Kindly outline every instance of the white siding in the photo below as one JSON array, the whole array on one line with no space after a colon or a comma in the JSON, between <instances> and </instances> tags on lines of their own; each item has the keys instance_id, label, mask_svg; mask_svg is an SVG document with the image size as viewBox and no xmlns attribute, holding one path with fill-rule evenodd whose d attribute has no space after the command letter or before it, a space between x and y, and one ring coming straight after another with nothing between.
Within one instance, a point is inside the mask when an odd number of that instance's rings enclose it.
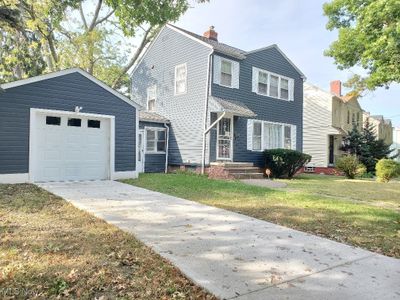
<instances>
[{"instance_id":1,"label":"white siding","mask_svg":"<svg viewBox=\"0 0 400 300\"><path fill-rule=\"evenodd\" d=\"M332 123L332 95L318 88L307 83L304 83L304 98L303 121L304 125L303 132L303 152L312 156L312 159L309 165L317 167L327 167L329 160L329 143L328 134L339 134L331 127Z\"/></svg>"}]
</instances>

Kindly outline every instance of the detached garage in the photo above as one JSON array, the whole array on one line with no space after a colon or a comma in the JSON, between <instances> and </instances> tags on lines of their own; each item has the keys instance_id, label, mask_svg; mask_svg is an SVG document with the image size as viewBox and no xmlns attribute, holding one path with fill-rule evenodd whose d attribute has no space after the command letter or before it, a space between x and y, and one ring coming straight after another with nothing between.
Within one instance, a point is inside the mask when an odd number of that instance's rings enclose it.
<instances>
[{"instance_id":1,"label":"detached garage","mask_svg":"<svg viewBox=\"0 0 400 300\"><path fill-rule=\"evenodd\" d=\"M66 70L1 85L0 96L0 183L62 181L95 180L127 178L137 177L137 168L138 110L139 106L81 69Z\"/></svg>"}]
</instances>

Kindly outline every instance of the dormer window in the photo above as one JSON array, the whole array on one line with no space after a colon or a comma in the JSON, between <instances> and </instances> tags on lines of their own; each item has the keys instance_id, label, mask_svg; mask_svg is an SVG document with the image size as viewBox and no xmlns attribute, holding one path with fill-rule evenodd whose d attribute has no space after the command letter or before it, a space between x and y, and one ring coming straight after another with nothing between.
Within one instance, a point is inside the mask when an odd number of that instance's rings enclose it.
<instances>
[{"instance_id":1,"label":"dormer window","mask_svg":"<svg viewBox=\"0 0 400 300\"><path fill-rule=\"evenodd\" d=\"M254 67L253 68L252 91L260 95L267 96L283 100L292 101L294 100L294 81L293 79L276 74Z\"/></svg>"},{"instance_id":2,"label":"dormer window","mask_svg":"<svg viewBox=\"0 0 400 300\"><path fill-rule=\"evenodd\" d=\"M239 69L240 67L239 62L218 56L214 56L214 72L213 76L214 78L213 83L226 87L233 88L239 88Z\"/></svg>"},{"instance_id":3,"label":"dormer window","mask_svg":"<svg viewBox=\"0 0 400 300\"><path fill-rule=\"evenodd\" d=\"M147 89L147 110L151 112L151 111L155 111L156 101L156 96L157 92L156 85L153 85Z\"/></svg>"}]
</instances>

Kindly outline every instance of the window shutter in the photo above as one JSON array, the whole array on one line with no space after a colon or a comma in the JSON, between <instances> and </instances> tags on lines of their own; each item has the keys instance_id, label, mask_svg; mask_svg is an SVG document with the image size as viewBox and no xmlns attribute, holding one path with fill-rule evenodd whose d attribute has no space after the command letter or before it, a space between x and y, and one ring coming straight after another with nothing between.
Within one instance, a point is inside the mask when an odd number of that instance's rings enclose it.
<instances>
[{"instance_id":1,"label":"window shutter","mask_svg":"<svg viewBox=\"0 0 400 300\"><path fill-rule=\"evenodd\" d=\"M293 79L289 79L289 99L290 101L294 101L294 81Z\"/></svg>"},{"instance_id":2,"label":"window shutter","mask_svg":"<svg viewBox=\"0 0 400 300\"><path fill-rule=\"evenodd\" d=\"M253 138L252 140L253 130L253 126L254 120L252 119L248 119L247 122L247 150L252 150Z\"/></svg>"},{"instance_id":3,"label":"window shutter","mask_svg":"<svg viewBox=\"0 0 400 300\"><path fill-rule=\"evenodd\" d=\"M239 84L240 68L240 64L241 63L232 61L232 66L233 70L232 75L233 73L232 84L232 88L240 89L239 88Z\"/></svg>"},{"instance_id":4,"label":"window shutter","mask_svg":"<svg viewBox=\"0 0 400 300\"><path fill-rule=\"evenodd\" d=\"M213 78L213 82L216 84L220 84L221 68L221 58L219 56L215 56L214 54L214 59Z\"/></svg>"},{"instance_id":5,"label":"window shutter","mask_svg":"<svg viewBox=\"0 0 400 300\"><path fill-rule=\"evenodd\" d=\"M297 125L291 125L291 148L292 150L296 150L297 131L296 126Z\"/></svg>"},{"instance_id":6,"label":"window shutter","mask_svg":"<svg viewBox=\"0 0 400 300\"><path fill-rule=\"evenodd\" d=\"M252 70L252 92L253 92L257 93L258 91L258 78L259 70L257 68L253 67Z\"/></svg>"}]
</instances>

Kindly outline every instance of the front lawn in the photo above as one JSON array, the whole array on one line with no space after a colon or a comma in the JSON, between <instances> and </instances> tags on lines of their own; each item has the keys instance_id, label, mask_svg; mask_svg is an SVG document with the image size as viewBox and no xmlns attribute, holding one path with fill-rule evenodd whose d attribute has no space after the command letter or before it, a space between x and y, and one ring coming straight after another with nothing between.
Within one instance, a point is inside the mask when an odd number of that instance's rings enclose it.
<instances>
[{"instance_id":1,"label":"front lawn","mask_svg":"<svg viewBox=\"0 0 400 300\"><path fill-rule=\"evenodd\" d=\"M139 179L125 180L124 182L134 185L214 206L230 210L335 240L367 249L390 256L400 258L400 215L399 211L400 199L400 181L387 184L377 183L369 180L363 181L350 181L340 177L309 175L304 175L292 181L286 180L289 186L285 189L270 189L247 185L238 181L211 180L204 176L188 174L142 174Z\"/></svg>"},{"instance_id":2,"label":"front lawn","mask_svg":"<svg viewBox=\"0 0 400 300\"><path fill-rule=\"evenodd\" d=\"M174 267L132 236L97 218L74 207L65 201L33 185L22 184L20 185L0 185L0 299L9 299L141 299L215 299L187 279Z\"/></svg>"}]
</instances>

